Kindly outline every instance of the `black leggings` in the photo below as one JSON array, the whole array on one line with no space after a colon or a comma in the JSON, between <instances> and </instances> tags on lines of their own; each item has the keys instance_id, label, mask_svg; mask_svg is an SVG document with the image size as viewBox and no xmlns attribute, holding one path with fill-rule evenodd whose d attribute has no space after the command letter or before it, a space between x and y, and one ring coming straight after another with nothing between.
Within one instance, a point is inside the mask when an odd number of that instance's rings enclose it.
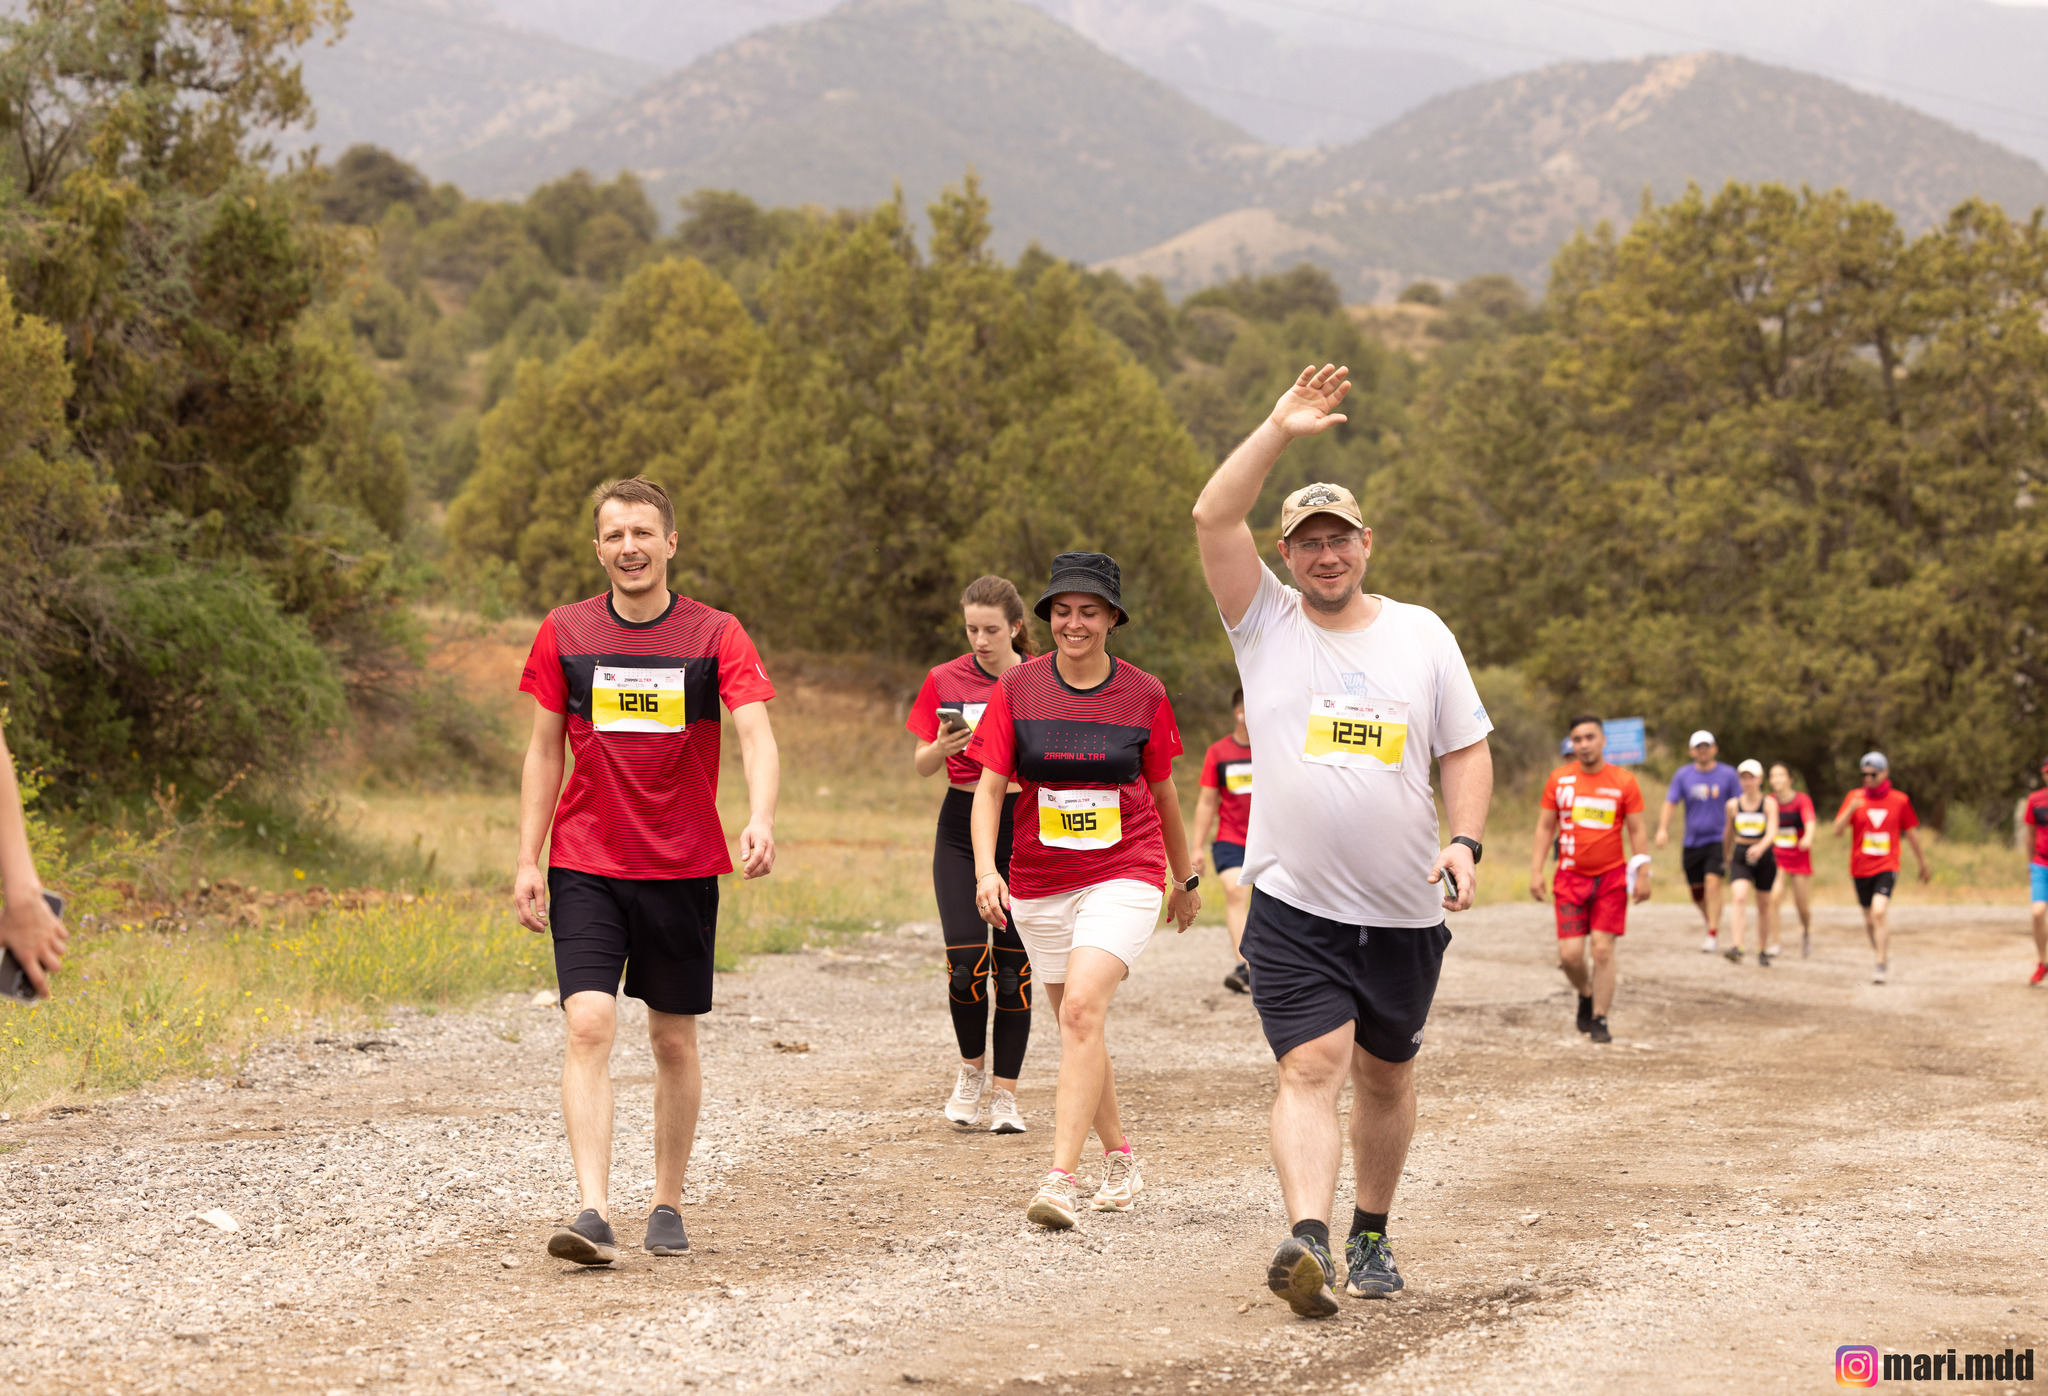
<instances>
[{"instance_id":1,"label":"black leggings","mask_svg":"<svg viewBox=\"0 0 2048 1396\"><path fill-rule=\"evenodd\" d=\"M979 1059L987 1048L989 1005L987 981L993 973L995 1014L993 1076L1009 1080L1018 1077L1025 1056L1031 1025L1031 973L1028 955L1013 923L997 930L982 920L975 903L976 883L971 832L972 793L949 788L939 816L933 859L933 881L949 962L949 1001L961 1058ZM1012 846L1013 814L1018 795L1005 795L996 851L997 869L1007 878Z\"/></svg>"}]
</instances>

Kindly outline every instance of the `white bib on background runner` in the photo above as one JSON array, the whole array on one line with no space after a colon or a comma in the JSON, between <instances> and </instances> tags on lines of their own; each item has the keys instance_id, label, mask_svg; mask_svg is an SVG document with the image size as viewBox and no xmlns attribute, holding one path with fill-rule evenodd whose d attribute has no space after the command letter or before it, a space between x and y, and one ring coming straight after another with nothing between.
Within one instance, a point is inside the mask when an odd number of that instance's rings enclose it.
<instances>
[{"instance_id":1,"label":"white bib on background runner","mask_svg":"<svg viewBox=\"0 0 2048 1396\"><path fill-rule=\"evenodd\" d=\"M1377 771L1401 772L1408 730L1408 702L1357 697L1347 693L1311 693L1302 757L1303 761Z\"/></svg>"},{"instance_id":2,"label":"white bib on background runner","mask_svg":"<svg viewBox=\"0 0 2048 1396\"><path fill-rule=\"evenodd\" d=\"M1796 850L1800 834L1792 830L1781 827L1775 838L1775 847L1780 850Z\"/></svg>"},{"instance_id":3,"label":"white bib on background runner","mask_svg":"<svg viewBox=\"0 0 2048 1396\"><path fill-rule=\"evenodd\" d=\"M1250 796L1253 792L1253 767L1250 761L1237 760L1223 763L1221 768L1224 792L1234 796Z\"/></svg>"},{"instance_id":4,"label":"white bib on background runner","mask_svg":"<svg viewBox=\"0 0 2048 1396\"><path fill-rule=\"evenodd\" d=\"M1064 790L1042 787L1038 791L1040 843L1048 847L1077 851L1095 851L1109 848L1121 841L1121 798L1118 790Z\"/></svg>"},{"instance_id":5,"label":"white bib on background runner","mask_svg":"<svg viewBox=\"0 0 2048 1396\"><path fill-rule=\"evenodd\" d=\"M1761 839L1768 826L1767 813L1761 810L1747 811L1738 809L1735 814L1735 830L1738 837L1747 840Z\"/></svg>"},{"instance_id":6,"label":"white bib on background runner","mask_svg":"<svg viewBox=\"0 0 2048 1396\"><path fill-rule=\"evenodd\" d=\"M1618 817L1618 802L1613 796L1595 796L1582 793L1573 793L1569 804L1570 822L1574 828L1599 831L1611 830L1615 825Z\"/></svg>"},{"instance_id":7,"label":"white bib on background runner","mask_svg":"<svg viewBox=\"0 0 2048 1396\"><path fill-rule=\"evenodd\" d=\"M597 731L607 733L670 733L683 731L687 721L683 668L651 669L626 668L600 664L594 665L591 692L591 723Z\"/></svg>"},{"instance_id":8,"label":"white bib on background runner","mask_svg":"<svg viewBox=\"0 0 2048 1396\"><path fill-rule=\"evenodd\" d=\"M1889 831L1866 830L1862 838L1859 852L1866 857L1884 858L1891 854L1891 836Z\"/></svg>"}]
</instances>

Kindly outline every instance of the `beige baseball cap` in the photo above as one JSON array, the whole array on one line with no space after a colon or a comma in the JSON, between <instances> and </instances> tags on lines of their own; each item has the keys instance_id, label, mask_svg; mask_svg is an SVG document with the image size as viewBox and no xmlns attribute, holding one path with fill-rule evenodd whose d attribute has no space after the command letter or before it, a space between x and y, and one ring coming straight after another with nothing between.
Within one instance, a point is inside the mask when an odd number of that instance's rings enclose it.
<instances>
[{"instance_id":1,"label":"beige baseball cap","mask_svg":"<svg viewBox=\"0 0 2048 1396\"><path fill-rule=\"evenodd\" d=\"M1757 759L1747 759L1738 764L1737 770L1739 775L1753 775L1759 778L1763 777L1765 773L1762 764Z\"/></svg>"},{"instance_id":2,"label":"beige baseball cap","mask_svg":"<svg viewBox=\"0 0 2048 1396\"><path fill-rule=\"evenodd\" d=\"M1329 513L1363 529L1365 525L1356 497L1347 489L1337 484L1319 482L1307 485L1289 494L1284 501L1281 513L1280 537L1286 538L1308 517L1317 513Z\"/></svg>"}]
</instances>

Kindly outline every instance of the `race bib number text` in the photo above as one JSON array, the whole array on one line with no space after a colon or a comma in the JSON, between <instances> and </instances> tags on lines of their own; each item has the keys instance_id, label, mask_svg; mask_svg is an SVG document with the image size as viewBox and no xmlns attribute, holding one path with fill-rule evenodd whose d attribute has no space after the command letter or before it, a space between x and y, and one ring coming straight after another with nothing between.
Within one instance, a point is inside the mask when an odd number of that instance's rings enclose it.
<instances>
[{"instance_id":1,"label":"race bib number text","mask_svg":"<svg viewBox=\"0 0 2048 1396\"><path fill-rule=\"evenodd\" d=\"M1407 733L1408 703L1398 701L1367 699L1348 694L1312 693L1302 761L1319 764L1396 772L1401 771Z\"/></svg>"},{"instance_id":2,"label":"race bib number text","mask_svg":"<svg viewBox=\"0 0 2048 1396\"><path fill-rule=\"evenodd\" d=\"M592 681L591 722L597 731L607 733L672 733L682 731L686 724L684 671L680 669L630 669L595 664Z\"/></svg>"},{"instance_id":3,"label":"race bib number text","mask_svg":"<svg viewBox=\"0 0 2048 1396\"><path fill-rule=\"evenodd\" d=\"M1040 842L1045 846L1077 851L1103 850L1113 846L1121 840L1120 793L1114 790L1060 790L1041 788L1038 793Z\"/></svg>"},{"instance_id":4,"label":"race bib number text","mask_svg":"<svg viewBox=\"0 0 2048 1396\"><path fill-rule=\"evenodd\" d=\"M1239 796L1248 796L1252 793L1253 781L1253 766L1248 762L1234 762L1222 766L1223 790L1229 794Z\"/></svg>"},{"instance_id":5,"label":"race bib number text","mask_svg":"<svg viewBox=\"0 0 2048 1396\"><path fill-rule=\"evenodd\" d=\"M1617 819L1617 800L1608 796L1593 796L1578 794L1571 801L1569 807L1571 822L1574 827L1591 831L1603 831L1613 829Z\"/></svg>"},{"instance_id":6,"label":"race bib number text","mask_svg":"<svg viewBox=\"0 0 2048 1396\"><path fill-rule=\"evenodd\" d=\"M1890 832L1869 830L1864 833L1861 842L1860 851L1863 856L1881 858L1889 856L1891 851Z\"/></svg>"}]
</instances>

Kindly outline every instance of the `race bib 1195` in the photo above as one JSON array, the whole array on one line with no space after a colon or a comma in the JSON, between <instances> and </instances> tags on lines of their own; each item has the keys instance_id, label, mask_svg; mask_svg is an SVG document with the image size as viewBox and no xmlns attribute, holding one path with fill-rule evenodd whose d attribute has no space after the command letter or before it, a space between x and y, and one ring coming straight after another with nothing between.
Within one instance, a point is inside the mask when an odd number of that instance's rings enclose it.
<instances>
[{"instance_id":1,"label":"race bib 1195","mask_svg":"<svg viewBox=\"0 0 2048 1396\"><path fill-rule=\"evenodd\" d=\"M1046 846L1077 851L1106 850L1121 841L1120 791L1112 790L1059 790L1041 787L1038 793L1040 843Z\"/></svg>"},{"instance_id":2,"label":"race bib 1195","mask_svg":"<svg viewBox=\"0 0 2048 1396\"><path fill-rule=\"evenodd\" d=\"M1401 772L1407 734L1408 702L1368 699L1344 693L1312 693L1302 758L1304 762L1385 771Z\"/></svg>"},{"instance_id":3,"label":"race bib 1195","mask_svg":"<svg viewBox=\"0 0 2048 1396\"><path fill-rule=\"evenodd\" d=\"M669 733L682 731L686 724L684 673L682 669L635 669L596 664L593 670L591 697L591 721L595 729L604 733Z\"/></svg>"}]
</instances>

